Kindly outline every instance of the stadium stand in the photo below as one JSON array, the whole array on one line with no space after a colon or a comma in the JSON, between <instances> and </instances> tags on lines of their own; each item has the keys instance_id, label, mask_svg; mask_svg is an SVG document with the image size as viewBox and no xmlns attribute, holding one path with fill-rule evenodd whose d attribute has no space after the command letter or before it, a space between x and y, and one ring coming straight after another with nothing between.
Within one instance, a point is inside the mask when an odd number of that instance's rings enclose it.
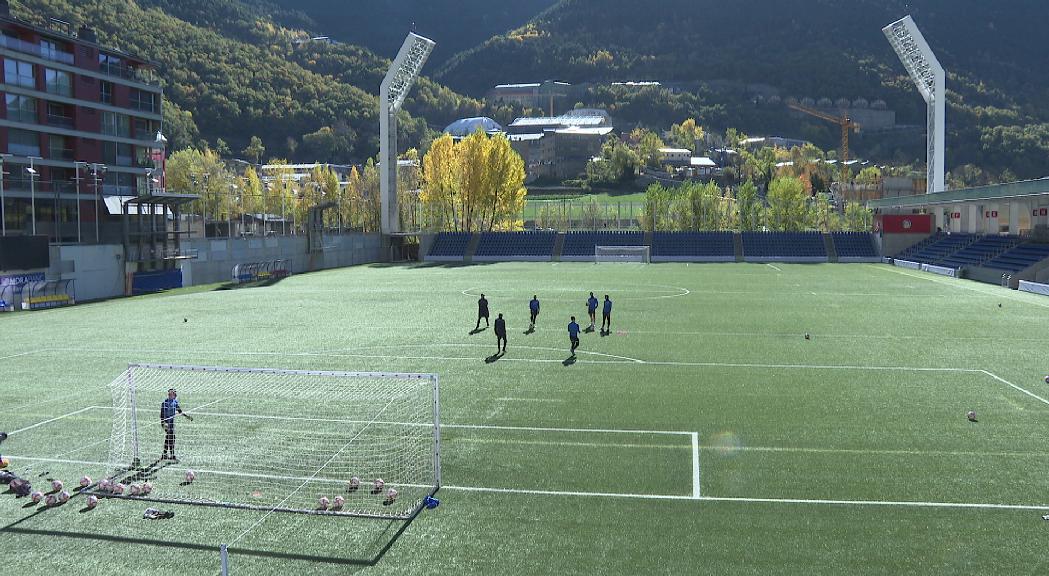
<instances>
[{"instance_id":1,"label":"stadium stand","mask_svg":"<svg viewBox=\"0 0 1049 576\"><path fill-rule=\"evenodd\" d=\"M1014 247L983 264L983 267L1013 273L1018 273L1044 260L1049 258L1049 244L1031 243L1025 243Z\"/></svg>"},{"instance_id":2,"label":"stadium stand","mask_svg":"<svg viewBox=\"0 0 1049 576\"><path fill-rule=\"evenodd\" d=\"M735 262L733 234L729 232L655 232L653 235L652 262Z\"/></svg>"},{"instance_id":3,"label":"stadium stand","mask_svg":"<svg viewBox=\"0 0 1049 576\"><path fill-rule=\"evenodd\" d=\"M570 232L565 235L565 240L561 255L561 261L594 261L596 246L641 246L645 244L644 233L629 231L619 232L610 231L606 232Z\"/></svg>"},{"instance_id":4,"label":"stadium stand","mask_svg":"<svg viewBox=\"0 0 1049 576\"><path fill-rule=\"evenodd\" d=\"M482 233L473 260L478 262L507 261L551 261L557 234L553 232L509 232L505 233Z\"/></svg>"},{"instance_id":5,"label":"stadium stand","mask_svg":"<svg viewBox=\"0 0 1049 576\"><path fill-rule=\"evenodd\" d=\"M1006 236L990 235L981 237L975 242L967 246L950 256L944 258L935 264L952 268L961 268L980 265L1011 249L1023 241L1018 236Z\"/></svg>"},{"instance_id":6,"label":"stadium stand","mask_svg":"<svg viewBox=\"0 0 1049 576\"><path fill-rule=\"evenodd\" d=\"M430 248L427 259L433 261L462 261L471 240L472 234L467 232L443 232L436 236Z\"/></svg>"},{"instance_id":7,"label":"stadium stand","mask_svg":"<svg viewBox=\"0 0 1049 576\"><path fill-rule=\"evenodd\" d=\"M880 254L873 237L870 233L862 232L834 232L832 238L839 262L847 263L852 262L881 262Z\"/></svg>"},{"instance_id":8,"label":"stadium stand","mask_svg":"<svg viewBox=\"0 0 1049 576\"><path fill-rule=\"evenodd\" d=\"M828 258L823 234L816 232L746 232L742 234L744 260L748 262L827 262Z\"/></svg>"},{"instance_id":9,"label":"stadium stand","mask_svg":"<svg viewBox=\"0 0 1049 576\"><path fill-rule=\"evenodd\" d=\"M894 256L895 259L934 265L953 255L978 240L979 236L968 234L938 234L929 240L906 250Z\"/></svg>"}]
</instances>

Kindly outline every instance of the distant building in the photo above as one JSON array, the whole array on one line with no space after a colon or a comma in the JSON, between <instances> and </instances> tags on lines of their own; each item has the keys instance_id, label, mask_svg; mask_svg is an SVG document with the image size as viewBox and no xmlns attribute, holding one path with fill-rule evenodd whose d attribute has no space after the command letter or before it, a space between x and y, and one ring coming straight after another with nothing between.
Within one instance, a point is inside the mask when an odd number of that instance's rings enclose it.
<instances>
[{"instance_id":1,"label":"distant building","mask_svg":"<svg viewBox=\"0 0 1049 576\"><path fill-rule=\"evenodd\" d=\"M309 178L316 168L326 168L331 170L339 176L340 180L344 180L351 172L355 165L326 164L322 163L311 163L309 164L269 164L258 166L258 171L261 182L272 182L275 178L275 173L281 170L287 170L288 174L285 178L294 182L300 182ZM413 161L405 160L401 160L398 164L405 163L410 166Z\"/></svg>"},{"instance_id":2,"label":"distant building","mask_svg":"<svg viewBox=\"0 0 1049 576\"><path fill-rule=\"evenodd\" d=\"M718 164L710 158L706 157L690 157L689 175L693 177L704 177L713 176L718 168Z\"/></svg>"},{"instance_id":3,"label":"distant building","mask_svg":"<svg viewBox=\"0 0 1049 576\"><path fill-rule=\"evenodd\" d=\"M493 87L486 95L486 100L490 102L500 102L519 105L528 108L542 108L554 114L551 108L559 108L564 109L565 103L571 84L549 80L541 83L503 84Z\"/></svg>"},{"instance_id":4,"label":"distant building","mask_svg":"<svg viewBox=\"0 0 1049 576\"><path fill-rule=\"evenodd\" d=\"M508 130L511 134L540 133L546 130L555 130L573 127L586 128L612 127L612 122L607 112L597 111L602 113L586 115L580 114L549 117L526 117L518 118L508 126Z\"/></svg>"},{"instance_id":5,"label":"distant building","mask_svg":"<svg viewBox=\"0 0 1049 576\"><path fill-rule=\"evenodd\" d=\"M480 130L489 135L505 133L503 127L491 118L485 117L475 117L457 120L445 128L444 132L451 135L454 139L458 140L466 137Z\"/></svg>"},{"instance_id":6,"label":"distant building","mask_svg":"<svg viewBox=\"0 0 1049 576\"><path fill-rule=\"evenodd\" d=\"M687 149L671 148L660 148L661 161L665 164L676 167L686 167L690 165L692 156L692 151Z\"/></svg>"},{"instance_id":7,"label":"distant building","mask_svg":"<svg viewBox=\"0 0 1049 576\"><path fill-rule=\"evenodd\" d=\"M772 147L788 149L803 147L812 144L805 140L774 136L772 137L761 137L749 138L741 141L741 145L746 148L752 149L756 149L768 147Z\"/></svg>"},{"instance_id":8,"label":"distant building","mask_svg":"<svg viewBox=\"0 0 1049 576\"><path fill-rule=\"evenodd\" d=\"M598 109L579 109L560 116L532 118L528 117L518 118L508 126L511 143L525 161L528 179L549 178L564 179L573 178L585 172L586 166L592 157L599 156L605 140L614 130L611 118L606 111Z\"/></svg>"}]
</instances>

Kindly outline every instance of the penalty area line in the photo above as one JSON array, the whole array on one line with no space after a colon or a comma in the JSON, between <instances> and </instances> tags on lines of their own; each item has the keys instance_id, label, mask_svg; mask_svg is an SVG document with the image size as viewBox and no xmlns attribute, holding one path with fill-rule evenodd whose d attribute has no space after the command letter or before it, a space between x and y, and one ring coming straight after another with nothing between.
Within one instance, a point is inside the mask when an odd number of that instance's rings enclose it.
<instances>
[{"instance_id":1,"label":"penalty area line","mask_svg":"<svg viewBox=\"0 0 1049 576\"><path fill-rule=\"evenodd\" d=\"M1049 400L1035 394L1030 391L1015 384L993 373L986 370L981 370L979 371L994 379L1034 399L1035 399L1044 404L1049 405Z\"/></svg>"},{"instance_id":2,"label":"penalty area line","mask_svg":"<svg viewBox=\"0 0 1049 576\"><path fill-rule=\"evenodd\" d=\"M35 424L9 432L8 435L13 435L28 431L44 425L77 415L96 408L95 406L88 406L88 407L39 422Z\"/></svg>"}]
</instances>

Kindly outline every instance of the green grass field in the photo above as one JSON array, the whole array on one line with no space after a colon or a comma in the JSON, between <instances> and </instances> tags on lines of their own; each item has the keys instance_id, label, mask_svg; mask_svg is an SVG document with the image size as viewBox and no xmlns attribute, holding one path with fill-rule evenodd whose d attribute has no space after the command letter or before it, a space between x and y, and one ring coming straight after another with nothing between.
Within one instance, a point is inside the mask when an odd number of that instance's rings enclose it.
<instances>
[{"instance_id":1,"label":"green grass field","mask_svg":"<svg viewBox=\"0 0 1049 576\"><path fill-rule=\"evenodd\" d=\"M424 512L398 535L403 522L280 514L174 505L174 520L142 520L147 503L106 499L94 511L83 511L83 495L53 510L34 506L8 492L0 496L0 546L5 572L19 575L218 574L218 546L241 535L231 554L231 574L261 576L292 574L1045 574L1049 503L1049 389L1046 385L1049 301L1041 297L879 265L689 265L498 264L483 266L365 266L292 277L269 287L187 291L0 317L0 429L16 432L1 446L14 471L41 470L70 484L106 457L111 425L109 382L134 362L355 371L427 372L441 376L442 478L441 507ZM567 317L585 317L584 300L590 290L616 301L611 335L584 334L576 363L568 362ZM479 291L509 320L509 353L486 363L496 346L491 330L471 335ZM526 335L528 299L536 293L544 304L536 332ZM185 466L231 447L217 438L198 454L181 454ZM238 441L241 451L272 441L262 434ZM207 416L181 426L180 431L209 430ZM173 489L174 477L158 479L157 493ZM275 475L297 457L270 463ZM965 420L969 409L978 411L978 424Z\"/></svg>"}]
</instances>

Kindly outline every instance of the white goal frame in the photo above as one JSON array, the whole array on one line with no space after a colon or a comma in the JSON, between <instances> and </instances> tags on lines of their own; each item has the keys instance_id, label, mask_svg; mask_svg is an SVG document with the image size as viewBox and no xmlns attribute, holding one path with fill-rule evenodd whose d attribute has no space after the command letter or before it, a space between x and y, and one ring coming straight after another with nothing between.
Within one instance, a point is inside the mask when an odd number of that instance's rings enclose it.
<instances>
[{"instance_id":1,"label":"white goal frame","mask_svg":"<svg viewBox=\"0 0 1049 576\"><path fill-rule=\"evenodd\" d=\"M432 480L412 482L391 482L389 487L411 489L414 495L410 507L400 506L388 513L356 508L343 511L311 509L284 505L288 498L275 505L257 504L220 498L165 497L163 492L143 495L118 494L100 489L97 483L86 490L101 497L261 511L399 520L411 520L421 512L441 487L440 450L439 377L435 374L409 373L321 371L131 363L124 373L110 384L113 397L113 418L107 479L116 482L128 477L135 478L147 471L142 465L145 459L140 441L139 412L144 413L142 426L156 424L154 410L143 410L139 398L143 391L136 378L136 371L170 372L174 374L197 373L269 376L316 377L339 380L344 379L350 384L355 380L373 383L377 380L419 381L417 399L432 394L432 406L419 409L428 412L432 409L432 421L404 422L372 420L376 424L409 428L432 428ZM293 494L312 481L329 482L327 478L316 478L327 462L311 478L297 477L284 478L293 484L303 481ZM214 475L251 476L234 470L217 470ZM361 420L331 422L332 427L350 423L372 425ZM361 491L373 479L361 476ZM432 383L428 391L422 391L426 381ZM186 413L194 414L192 407L186 407ZM259 414L257 418L275 418ZM389 404L398 399L391 396ZM301 418L287 417L292 421ZM160 389L150 389L155 394Z\"/></svg>"},{"instance_id":2,"label":"white goal frame","mask_svg":"<svg viewBox=\"0 0 1049 576\"><path fill-rule=\"evenodd\" d=\"M594 259L595 263L607 263L611 262L628 263L642 263L647 264L651 263L651 247L646 245L636 246L600 246L595 246L595 254Z\"/></svg>"}]
</instances>

